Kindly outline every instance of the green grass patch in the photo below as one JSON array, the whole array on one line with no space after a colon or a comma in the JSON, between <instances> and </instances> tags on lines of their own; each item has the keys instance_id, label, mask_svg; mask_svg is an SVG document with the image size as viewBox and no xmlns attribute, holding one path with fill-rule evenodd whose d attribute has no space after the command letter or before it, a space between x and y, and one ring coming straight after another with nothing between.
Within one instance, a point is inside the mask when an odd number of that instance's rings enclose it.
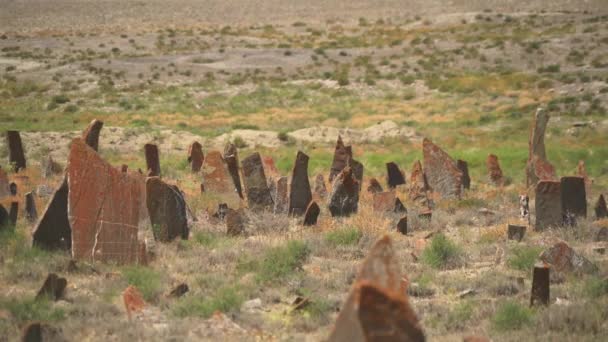
<instances>
[{"instance_id":1,"label":"green grass patch","mask_svg":"<svg viewBox=\"0 0 608 342\"><path fill-rule=\"evenodd\" d=\"M123 277L127 280L128 284L136 287L147 301L152 301L161 293L161 274L150 268L139 266L128 266L123 268L122 273Z\"/></svg>"},{"instance_id":2,"label":"green grass patch","mask_svg":"<svg viewBox=\"0 0 608 342\"><path fill-rule=\"evenodd\" d=\"M358 244L359 241L362 236L362 232L358 228L354 227L348 227L330 231L325 234L325 241L330 245L335 247L338 246L350 246Z\"/></svg>"},{"instance_id":3,"label":"green grass patch","mask_svg":"<svg viewBox=\"0 0 608 342\"><path fill-rule=\"evenodd\" d=\"M510 250L510 255L507 260L507 265L511 268L522 271L526 272L531 271L539 255L542 250L540 247L532 246L516 246Z\"/></svg>"},{"instance_id":4,"label":"green grass patch","mask_svg":"<svg viewBox=\"0 0 608 342\"><path fill-rule=\"evenodd\" d=\"M596 299L603 296L608 295L608 278L603 278L596 276L589 276L583 283L583 293L585 297L592 299Z\"/></svg>"},{"instance_id":5,"label":"green grass patch","mask_svg":"<svg viewBox=\"0 0 608 342\"><path fill-rule=\"evenodd\" d=\"M19 323L30 321L58 321L65 318L65 314L62 309L54 308L51 302L45 299L25 298L27 299L6 299L0 298L0 308L9 311L16 321L21 322Z\"/></svg>"},{"instance_id":6,"label":"green grass patch","mask_svg":"<svg viewBox=\"0 0 608 342\"><path fill-rule=\"evenodd\" d=\"M492 318L492 326L499 331L504 331L517 330L522 328L525 326L532 324L534 316L534 312L529 308L514 301L507 301L500 305Z\"/></svg>"},{"instance_id":7,"label":"green grass patch","mask_svg":"<svg viewBox=\"0 0 608 342\"><path fill-rule=\"evenodd\" d=\"M433 237L430 244L425 248L421 256L422 262L436 269L443 269L450 268L458 264L462 254L462 249L450 240L443 234L439 233Z\"/></svg>"},{"instance_id":8,"label":"green grass patch","mask_svg":"<svg viewBox=\"0 0 608 342\"><path fill-rule=\"evenodd\" d=\"M244 272L252 272L256 273L256 280L261 283L267 283L284 279L296 273L301 268L303 263L310 253L310 249L306 242L295 240L291 240L284 245L271 248L265 252L261 258L255 259L243 258L238 264L237 269Z\"/></svg>"},{"instance_id":9,"label":"green grass patch","mask_svg":"<svg viewBox=\"0 0 608 342\"><path fill-rule=\"evenodd\" d=\"M225 286L219 288L211 295L191 297L187 296L178 301L173 308L173 312L177 317L196 316L206 318L210 317L215 311L226 313L239 309L245 298L237 287Z\"/></svg>"}]
</instances>

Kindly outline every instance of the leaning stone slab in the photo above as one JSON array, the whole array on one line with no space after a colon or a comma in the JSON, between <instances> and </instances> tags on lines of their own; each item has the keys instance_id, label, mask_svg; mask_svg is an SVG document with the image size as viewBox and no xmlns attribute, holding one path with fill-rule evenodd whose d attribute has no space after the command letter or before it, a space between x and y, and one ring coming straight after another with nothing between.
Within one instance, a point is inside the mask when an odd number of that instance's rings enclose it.
<instances>
[{"instance_id":1,"label":"leaning stone slab","mask_svg":"<svg viewBox=\"0 0 608 342\"><path fill-rule=\"evenodd\" d=\"M164 182L158 177L149 177L146 181L146 198L148 211L153 229L154 239L164 242L169 242L180 236L183 239L187 239L189 234L187 215L186 203L182 193L178 187L174 185L170 185Z\"/></svg>"},{"instance_id":2,"label":"leaning stone slab","mask_svg":"<svg viewBox=\"0 0 608 342\"><path fill-rule=\"evenodd\" d=\"M550 117L548 113L540 107L536 113L530 129L529 142L529 155L526 167L526 172L527 178L526 183L528 187L535 186L540 180L552 180L556 179L555 170L546 158L546 153L544 140L546 128Z\"/></svg>"},{"instance_id":3,"label":"leaning stone slab","mask_svg":"<svg viewBox=\"0 0 608 342\"><path fill-rule=\"evenodd\" d=\"M188 153L188 159L187 159L190 164L192 172L199 172L202 166L204 159L204 155L202 150L202 146L199 142L195 141L189 146Z\"/></svg>"},{"instance_id":4,"label":"leaning stone slab","mask_svg":"<svg viewBox=\"0 0 608 342\"><path fill-rule=\"evenodd\" d=\"M54 250L59 249L66 250L70 250L72 241L71 236L71 230L70 223L68 219L68 184L67 177L65 177L58 189L54 192L37 225L34 231L33 238L33 245L43 249Z\"/></svg>"},{"instance_id":5,"label":"leaning stone slab","mask_svg":"<svg viewBox=\"0 0 608 342\"><path fill-rule=\"evenodd\" d=\"M330 182L333 182L334 178L348 165L348 161L352 158L352 150L349 146L345 146L340 135L338 137L335 148L334 155L331 168L329 179Z\"/></svg>"},{"instance_id":6,"label":"leaning stone slab","mask_svg":"<svg viewBox=\"0 0 608 342\"><path fill-rule=\"evenodd\" d=\"M541 253L540 258L545 263L550 264L553 269L558 272L573 272L579 274L588 274L597 272L598 268L590 261L576 252L565 242L561 241Z\"/></svg>"},{"instance_id":7,"label":"leaning stone slab","mask_svg":"<svg viewBox=\"0 0 608 342\"><path fill-rule=\"evenodd\" d=\"M359 189L359 184L353 175L350 167L346 167L337 176L334 181L328 205L330 212L332 216L348 216L358 211Z\"/></svg>"},{"instance_id":8,"label":"leaning stone slab","mask_svg":"<svg viewBox=\"0 0 608 342\"><path fill-rule=\"evenodd\" d=\"M233 143L228 143L225 147L223 157L237 193L242 200L244 198L242 189L240 176L239 171L239 165L238 152L236 147Z\"/></svg>"},{"instance_id":9,"label":"leaning stone slab","mask_svg":"<svg viewBox=\"0 0 608 342\"><path fill-rule=\"evenodd\" d=\"M308 165L309 157L301 151L298 151L292 172L289 195L289 214L292 215L299 216L304 214L312 200L312 194L308 176Z\"/></svg>"},{"instance_id":10,"label":"leaning stone slab","mask_svg":"<svg viewBox=\"0 0 608 342\"><path fill-rule=\"evenodd\" d=\"M536 195L535 199L536 215L535 230L539 231L551 227L556 227L561 226L563 222L561 198L561 186L560 182L554 181L540 181L536 186Z\"/></svg>"},{"instance_id":11,"label":"leaning stone slab","mask_svg":"<svg viewBox=\"0 0 608 342\"><path fill-rule=\"evenodd\" d=\"M449 155L428 139L423 139L424 171L427 181L433 192L437 193L443 198L452 199L454 198L459 199L461 195L463 187L462 180L463 174L458 168L455 161Z\"/></svg>"}]
</instances>

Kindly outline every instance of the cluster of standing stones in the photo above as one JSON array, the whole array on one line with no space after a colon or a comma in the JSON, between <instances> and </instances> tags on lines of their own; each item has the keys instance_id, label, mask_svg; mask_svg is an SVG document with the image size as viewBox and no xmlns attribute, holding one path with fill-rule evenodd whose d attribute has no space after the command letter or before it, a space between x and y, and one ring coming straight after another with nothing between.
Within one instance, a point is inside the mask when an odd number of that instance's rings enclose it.
<instances>
[{"instance_id":1,"label":"cluster of standing stones","mask_svg":"<svg viewBox=\"0 0 608 342\"><path fill-rule=\"evenodd\" d=\"M188 239L190 221L196 219L189 210L183 192L177 187L162 180L158 147L152 143L144 146L147 171L130 171L126 165L115 168L101 158L97 151L103 122L94 119L79 138L72 141L63 179L40 217L36 211L35 195L32 191L24 195L25 218L35 225L32 236L33 245L50 250L68 250L75 260L146 264L149 260L149 239L167 243L177 238ZM187 158L192 172L202 174L201 191L205 193L220 194L236 203L246 202L248 210L253 212L266 211L302 218L302 225L315 226L322 209L319 201L326 200L326 206L332 217L346 217L357 213L362 189L364 166L353 158L352 146L348 146L338 137L329 176L332 189L328 192L323 175L318 173L311 187L308 171L309 157L301 151L297 152L290 178L280 175L271 157L263 156L256 152L240 160L236 146L228 143L223 152L212 150L204 155L201 143L194 142L190 145ZM424 341L424 334L406 296L407 279L400 275L389 236L385 236L375 244L365 260L335 325L330 340L341 341L383 338L417 341ZM454 159L426 137L422 145L424 162L414 161L408 183L400 167L392 161L386 164L388 190L384 190L378 179L370 178L365 190L372 195L374 212L401 213L394 227L403 234L408 234L407 209L396 194L396 187L404 187L411 203L417 206L419 217L430 219L435 202L439 199L460 199L471 182L466 161ZM540 108L536 113L530 131L528 160L526 166L526 183L535 193L535 216L534 229L541 231L551 227L576 225L577 219L587 217L587 189L590 185L583 162L579 162L577 175L558 178L546 155L544 137L549 115ZM593 272L596 267L561 241L543 253L533 271L531 304L549 304L549 270L553 269L559 272L578 270ZM7 173L0 168L0 198L12 197L9 212L0 204L0 228L16 225L19 207L16 183L10 183ZM227 235L239 235L245 231L245 210L241 204L231 209L227 203L218 203L218 211L212 216L225 222ZM19 131L8 131L6 137L9 150L9 162L16 176L27 166ZM499 186L507 184L496 155L490 153L486 162L489 183ZM41 291L58 297L65 287L65 279L50 274ZM527 225L508 225L507 238L520 241L524 236ZM41 165L43 177L62 172L49 156ZM594 210L597 219L608 218L608 210L604 196L600 195ZM525 194L520 196L521 218L530 222L529 197ZM608 240L608 232L605 228L599 232L597 239ZM145 233L152 228L152 238Z\"/></svg>"}]
</instances>

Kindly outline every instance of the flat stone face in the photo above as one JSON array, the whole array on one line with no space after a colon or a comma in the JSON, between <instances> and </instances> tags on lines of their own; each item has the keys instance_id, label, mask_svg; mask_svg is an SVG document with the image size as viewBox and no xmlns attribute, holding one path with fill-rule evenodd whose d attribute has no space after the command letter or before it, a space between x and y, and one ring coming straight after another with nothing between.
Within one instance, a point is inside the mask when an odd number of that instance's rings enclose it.
<instances>
[{"instance_id":1,"label":"flat stone face","mask_svg":"<svg viewBox=\"0 0 608 342\"><path fill-rule=\"evenodd\" d=\"M443 198L450 199L454 198L459 199L463 188L462 181L462 172L458 169L454 160L445 152L426 138L423 141L424 171L428 184L433 191Z\"/></svg>"},{"instance_id":2,"label":"flat stone face","mask_svg":"<svg viewBox=\"0 0 608 342\"><path fill-rule=\"evenodd\" d=\"M324 178L325 177L321 174L317 174L316 178L315 176L314 192L318 197L322 199L326 197L327 195L327 190Z\"/></svg>"},{"instance_id":3,"label":"flat stone face","mask_svg":"<svg viewBox=\"0 0 608 342\"><path fill-rule=\"evenodd\" d=\"M45 210L34 231L33 238L33 245L45 249L53 250L57 249L70 250L72 241L71 238L71 230L70 223L68 219L68 185L67 178L64 178L63 182L53 194Z\"/></svg>"},{"instance_id":4,"label":"flat stone face","mask_svg":"<svg viewBox=\"0 0 608 342\"><path fill-rule=\"evenodd\" d=\"M109 261L121 264L140 262L140 251L142 242L138 241L138 234L140 227L149 222L146 204L145 178L137 173L124 173L105 162L93 149L86 145L82 139L78 138L72 141L68 162L67 172L68 178L68 218L72 231L72 256L76 259L83 259L91 261Z\"/></svg>"},{"instance_id":5,"label":"flat stone face","mask_svg":"<svg viewBox=\"0 0 608 342\"><path fill-rule=\"evenodd\" d=\"M195 141L189 146L188 153L188 161L190 164L192 172L199 172L202 166L204 159L204 155L202 149L202 145Z\"/></svg>"},{"instance_id":6,"label":"flat stone face","mask_svg":"<svg viewBox=\"0 0 608 342\"><path fill-rule=\"evenodd\" d=\"M359 191L359 184L353 175L350 167L345 167L338 175L334 181L329 201L328 207L332 216L348 216L353 213L356 213L358 209Z\"/></svg>"},{"instance_id":7,"label":"flat stone face","mask_svg":"<svg viewBox=\"0 0 608 342\"><path fill-rule=\"evenodd\" d=\"M539 180L552 180L556 179L554 167L547 160L544 140L546 128L550 117L548 113L540 107L536 113L530 129L529 142L529 155L526 170L527 179L526 183L528 187L536 185Z\"/></svg>"},{"instance_id":8,"label":"flat stone face","mask_svg":"<svg viewBox=\"0 0 608 342\"><path fill-rule=\"evenodd\" d=\"M262 156L262 161L265 173L267 177L275 177L275 178L280 176L280 173L275 164L274 159L270 156Z\"/></svg>"},{"instance_id":9,"label":"flat stone face","mask_svg":"<svg viewBox=\"0 0 608 342\"><path fill-rule=\"evenodd\" d=\"M396 197L394 191L387 191L373 194L373 208L374 212L382 213L383 212L389 212L394 210Z\"/></svg>"},{"instance_id":10,"label":"flat stone face","mask_svg":"<svg viewBox=\"0 0 608 342\"><path fill-rule=\"evenodd\" d=\"M238 152L236 147L234 144L228 143L224 149L224 153L223 157L227 168L232 180L238 196L242 199L244 198L241 181L239 170L240 169L239 164Z\"/></svg>"},{"instance_id":11,"label":"flat stone face","mask_svg":"<svg viewBox=\"0 0 608 342\"><path fill-rule=\"evenodd\" d=\"M147 175L151 177L160 176L161 171L160 166L159 154L157 145L153 144L145 144L144 146L146 163L147 167Z\"/></svg>"},{"instance_id":12,"label":"flat stone face","mask_svg":"<svg viewBox=\"0 0 608 342\"><path fill-rule=\"evenodd\" d=\"M393 162L388 162L390 163L386 163L387 173L387 184L389 188L395 188L399 185L406 184L405 178L403 174L399 168L398 165Z\"/></svg>"},{"instance_id":13,"label":"flat stone face","mask_svg":"<svg viewBox=\"0 0 608 342\"><path fill-rule=\"evenodd\" d=\"M561 199L561 186L560 182L554 181L540 181L536 187L536 196L535 200L536 216L535 230L543 230L550 227L557 227L562 225L563 221Z\"/></svg>"},{"instance_id":14,"label":"flat stone face","mask_svg":"<svg viewBox=\"0 0 608 342\"><path fill-rule=\"evenodd\" d=\"M471 181L469 174L468 168L468 164L466 161L458 159L456 163L457 168L461 171L462 175L462 180L463 188L466 189L470 189L470 185Z\"/></svg>"},{"instance_id":15,"label":"flat stone face","mask_svg":"<svg viewBox=\"0 0 608 342\"><path fill-rule=\"evenodd\" d=\"M26 161L23 147L22 142L19 131L10 131L10 130L6 132L7 143L9 154L9 162L12 166L13 170L16 172L21 169L26 169Z\"/></svg>"},{"instance_id":16,"label":"flat stone face","mask_svg":"<svg viewBox=\"0 0 608 342\"><path fill-rule=\"evenodd\" d=\"M100 120L94 119L84 131L82 137L86 144L96 151L98 151L99 141L100 132L102 128L104 123Z\"/></svg>"},{"instance_id":17,"label":"flat stone face","mask_svg":"<svg viewBox=\"0 0 608 342\"><path fill-rule=\"evenodd\" d=\"M553 246L542 252L539 258L544 262L551 265L554 270L558 272L573 272L581 274L582 273L593 273L598 270L597 266L581 255L576 252L566 243L562 241L557 243Z\"/></svg>"},{"instance_id":18,"label":"flat stone face","mask_svg":"<svg viewBox=\"0 0 608 342\"><path fill-rule=\"evenodd\" d=\"M428 190L428 185L423 170L422 165L419 160L418 160L413 163L410 179L408 192L408 196L411 201L422 202L427 202L426 194Z\"/></svg>"},{"instance_id":19,"label":"flat stone face","mask_svg":"<svg viewBox=\"0 0 608 342\"><path fill-rule=\"evenodd\" d=\"M320 213L320 208L317 203L313 201L308 206L306 210L303 224L306 226L316 225L317 223L318 217Z\"/></svg>"},{"instance_id":20,"label":"flat stone face","mask_svg":"<svg viewBox=\"0 0 608 342\"><path fill-rule=\"evenodd\" d=\"M256 152L245 158L242 162L243 180L245 191L247 195L248 204L250 209L263 209L272 210L274 205L267 182L260 154Z\"/></svg>"},{"instance_id":21,"label":"flat stone face","mask_svg":"<svg viewBox=\"0 0 608 342\"><path fill-rule=\"evenodd\" d=\"M341 136L338 136L338 139L336 143L330 174L329 179L330 182L333 182L334 179L347 165L348 160L352 159L352 149L344 145Z\"/></svg>"},{"instance_id":22,"label":"flat stone face","mask_svg":"<svg viewBox=\"0 0 608 342\"><path fill-rule=\"evenodd\" d=\"M602 193L600 195L595 205L594 209L597 221L598 220L608 217L608 207L605 199Z\"/></svg>"},{"instance_id":23,"label":"flat stone face","mask_svg":"<svg viewBox=\"0 0 608 342\"><path fill-rule=\"evenodd\" d=\"M38 216L36 207L34 193L30 192L25 195L25 208L26 218L30 223L38 221L37 220Z\"/></svg>"},{"instance_id":24,"label":"flat stone face","mask_svg":"<svg viewBox=\"0 0 608 342\"><path fill-rule=\"evenodd\" d=\"M491 154L487 156L486 164L488 172L488 176L491 183L495 184L500 186L504 184L503 174L499 162L498 158L495 154Z\"/></svg>"},{"instance_id":25,"label":"flat stone face","mask_svg":"<svg viewBox=\"0 0 608 342\"><path fill-rule=\"evenodd\" d=\"M188 227L186 203L182 193L177 186L167 184L158 177L151 177L146 180L146 198L148 211L152 225L155 239L164 242L168 242L178 237L184 239L188 238L189 231Z\"/></svg>"},{"instance_id":26,"label":"flat stone face","mask_svg":"<svg viewBox=\"0 0 608 342\"><path fill-rule=\"evenodd\" d=\"M312 200L312 195L308 175L308 165L309 157L301 151L298 151L292 172L292 176L290 185L289 200L289 214L298 216L304 214L308 206Z\"/></svg>"},{"instance_id":27,"label":"flat stone face","mask_svg":"<svg viewBox=\"0 0 608 342\"><path fill-rule=\"evenodd\" d=\"M230 193L235 195L236 191L234 185L226 165L220 152L215 150L213 150L208 152L206 158L204 159L202 171L203 175L203 183L205 192L221 194Z\"/></svg>"},{"instance_id":28,"label":"flat stone face","mask_svg":"<svg viewBox=\"0 0 608 342\"><path fill-rule=\"evenodd\" d=\"M575 177L561 177L561 190L562 214L567 216L572 215L576 217L587 217L587 210L586 191L584 179L585 178L573 176Z\"/></svg>"}]
</instances>

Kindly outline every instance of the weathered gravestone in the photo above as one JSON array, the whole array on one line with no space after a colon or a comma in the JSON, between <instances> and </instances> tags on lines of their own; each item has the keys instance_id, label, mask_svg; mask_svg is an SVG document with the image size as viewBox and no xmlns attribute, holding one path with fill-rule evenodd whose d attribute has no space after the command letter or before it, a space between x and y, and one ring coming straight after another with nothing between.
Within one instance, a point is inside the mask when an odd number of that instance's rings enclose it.
<instances>
[{"instance_id":1,"label":"weathered gravestone","mask_svg":"<svg viewBox=\"0 0 608 342\"><path fill-rule=\"evenodd\" d=\"M158 148L155 144L148 143L144 145L146 163L147 171L147 176L153 177L156 176L160 176L161 171L160 164Z\"/></svg>"},{"instance_id":2,"label":"weathered gravestone","mask_svg":"<svg viewBox=\"0 0 608 342\"><path fill-rule=\"evenodd\" d=\"M370 178L369 181L367 189L367 191L373 194L376 193L383 192L383 189L381 185L376 178Z\"/></svg>"},{"instance_id":3,"label":"weathered gravestone","mask_svg":"<svg viewBox=\"0 0 608 342\"><path fill-rule=\"evenodd\" d=\"M233 194L238 198L238 194L234 186L234 183L230 176L229 172L220 152L215 150L213 150L208 152L204 160L202 169L204 190L206 192L220 194Z\"/></svg>"},{"instance_id":4,"label":"weathered gravestone","mask_svg":"<svg viewBox=\"0 0 608 342\"><path fill-rule=\"evenodd\" d=\"M388 162L390 163L386 163L387 173L387 184L389 188L393 189L397 187L399 185L406 184L406 182L403 174L399 168L398 165L393 162Z\"/></svg>"},{"instance_id":5,"label":"weathered gravestone","mask_svg":"<svg viewBox=\"0 0 608 342\"><path fill-rule=\"evenodd\" d=\"M94 119L84 131L82 136L86 144L92 148L96 151L98 151L99 141L100 132L103 126L103 122L99 120Z\"/></svg>"},{"instance_id":6,"label":"weathered gravestone","mask_svg":"<svg viewBox=\"0 0 608 342\"><path fill-rule=\"evenodd\" d=\"M322 199L326 197L327 196L327 192L326 185L324 180L324 176L321 174L317 174L315 181L314 188L314 192L318 197Z\"/></svg>"},{"instance_id":7,"label":"weathered gravestone","mask_svg":"<svg viewBox=\"0 0 608 342\"><path fill-rule=\"evenodd\" d=\"M164 242L169 242L180 236L183 239L187 239L189 234L187 215L186 203L182 193L177 186L168 184L164 182L158 177L149 177L146 181L146 198L148 211L153 229L152 228L155 239Z\"/></svg>"},{"instance_id":8,"label":"weathered gravestone","mask_svg":"<svg viewBox=\"0 0 608 342\"><path fill-rule=\"evenodd\" d=\"M36 299L47 298L56 301L62 298L65 290L67 286L67 279L60 277L54 273L49 273L45 281L36 296Z\"/></svg>"},{"instance_id":9,"label":"weathered gravestone","mask_svg":"<svg viewBox=\"0 0 608 342\"><path fill-rule=\"evenodd\" d=\"M584 179L581 177L561 177L561 192L562 214L564 219L569 218L585 218L587 215L587 210L586 193Z\"/></svg>"},{"instance_id":10,"label":"weathered gravestone","mask_svg":"<svg viewBox=\"0 0 608 342\"><path fill-rule=\"evenodd\" d=\"M223 157L237 193L241 199L244 198L242 190L241 181L239 173L239 165L238 152L236 147L233 143L228 143L225 147Z\"/></svg>"},{"instance_id":11,"label":"weathered gravestone","mask_svg":"<svg viewBox=\"0 0 608 342\"><path fill-rule=\"evenodd\" d=\"M454 160L445 152L426 138L423 141L424 171L429 185L432 191L444 198L451 199L455 198L459 199L461 195L463 187L462 182L463 174L458 168Z\"/></svg>"},{"instance_id":12,"label":"weathered gravestone","mask_svg":"<svg viewBox=\"0 0 608 342\"><path fill-rule=\"evenodd\" d=\"M306 226L310 226L318 224L317 223L318 217L320 213L320 208L316 202L312 201L308 206L304 215L304 220L303 224Z\"/></svg>"},{"instance_id":13,"label":"weathered gravestone","mask_svg":"<svg viewBox=\"0 0 608 342\"><path fill-rule=\"evenodd\" d=\"M66 176L57 190L53 194L34 231L33 238L33 245L44 249L53 250L57 249L70 250L72 241L71 238L71 229L68 217L68 184Z\"/></svg>"},{"instance_id":14,"label":"weathered gravestone","mask_svg":"<svg viewBox=\"0 0 608 342\"><path fill-rule=\"evenodd\" d=\"M543 180L545 181L539 181L536 187L536 192L535 203L536 213L535 230L539 231L551 227L557 227L562 225L563 219L562 215L561 192L561 183L556 181Z\"/></svg>"},{"instance_id":15,"label":"weathered gravestone","mask_svg":"<svg viewBox=\"0 0 608 342\"><path fill-rule=\"evenodd\" d=\"M242 163L243 181L245 190L247 197L249 208L253 210L258 209L263 209L272 210L274 205L267 182L261 158L259 153L255 152L243 160Z\"/></svg>"},{"instance_id":16,"label":"weathered gravestone","mask_svg":"<svg viewBox=\"0 0 608 342\"><path fill-rule=\"evenodd\" d=\"M288 194L288 178L285 176L277 178L275 186L273 199L274 203L274 213L280 214L288 212L289 201Z\"/></svg>"},{"instance_id":17,"label":"weathered gravestone","mask_svg":"<svg viewBox=\"0 0 608 342\"><path fill-rule=\"evenodd\" d=\"M12 131L10 130L6 132L6 136L9 155L9 162L12 166L15 173L16 172L21 169L26 169L26 161L23 147L22 142L19 131Z\"/></svg>"},{"instance_id":18,"label":"weathered gravestone","mask_svg":"<svg viewBox=\"0 0 608 342\"><path fill-rule=\"evenodd\" d=\"M422 165L418 159L413 165L409 184L408 196L411 201L417 202L425 206L428 204L427 193L429 189L427 181L423 171Z\"/></svg>"},{"instance_id":19,"label":"weathered gravestone","mask_svg":"<svg viewBox=\"0 0 608 342\"><path fill-rule=\"evenodd\" d=\"M189 146L188 153L188 159L187 159L190 164L192 172L199 172L202 166L204 159L204 155L202 150L202 146L199 142L195 141Z\"/></svg>"},{"instance_id":20,"label":"weathered gravestone","mask_svg":"<svg viewBox=\"0 0 608 342\"><path fill-rule=\"evenodd\" d=\"M27 220L31 223L36 221L38 217L35 201L34 195L33 192L30 192L25 195L25 216Z\"/></svg>"},{"instance_id":21,"label":"weathered gravestone","mask_svg":"<svg viewBox=\"0 0 608 342\"><path fill-rule=\"evenodd\" d=\"M289 214L299 216L303 214L312 200L312 195L308 175L308 165L309 157L301 151L298 151L292 172L289 195Z\"/></svg>"},{"instance_id":22,"label":"weathered gravestone","mask_svg":"<svg viewBox=\"0 0 608 342\"><path fill-rule=\"evenodd\" d=\"M591 274L597 272L598 267L586 258L573 250L566 242L561 241L542 252L540 256L540 260L550 265L555 271L560 273L573 272L577 274Z\"/></svg>"},{"instance_id":23,"label":"weathered gravestone","mask_svg":"<svg viewBox=\"0 0 608 342\"><path fill-rule=\"evenodd\" d=\"M546 128L549 118L549 114L541 108L539 108L536 113L533 121L531 127L529 139L529 155L526 167L526 172L527 178L526 183L528 187L535 186L539 180L552 180L556 179L555 170L553 166L547 161L544 140Z\"/></svg>"},{"instance_id":24,"label":"weathered gravestone","mask_svg":"<svg viewBox=\"0 0 608 342\"><path fill-rule=\"evenodd\" d=\"M457 168L461 171L462 175L462 181L463 189L470 189L470 186L471 180L469 175L468 164L466 161L458 159L456 163Z\"/></svg>"},{"instance_id":25,"label":"weathered gravestone","mask_svg":"<svg viewBox=\"0 0 608 342\"><path fill-rule=\"evenodd\" d=\"M523 238L525 234L526 230L526 226L514 225L509 224L508 226L507 233L507 238L510 240L514 240L521 241Z\"/></svg>"},{"instance_id":26,"label":"weathered gravestone","mask_svg":"<svg viewBox=\"0 0 608 342\"><path fill-rule=\"evenodd\" d=\"M500 186L504 185L504 180L502 171L500 167L499 161L497 156L493 154L489 154L487 158L486 163L489 179L492 184Z\"/></svg>"},{"instance_id":27,"label":"weathered gravestone","mask_svg":"<svg viewBox=\"0 0 608 342\"><path fill-rule=\"evenodd\" d=\"M605 199L603 195L604 194L600 194L595 206L594 209L597 221L598 220L608 217L608 207Z\"/></svg>"},{"instance_id":28,"label":"weathered gravestone","mask_svg":"<svg viewBox=\"0 0 608 342\"><path fill-rule=\"evenodd\" d=\"M346 167L336 177L333 184L328 206L332 216L348 216L358 211L359 189L358 181L354 177L350 167Z\"/></svg>"},{"instance_id":29,"label":"weathered gravestone","mask_svg":"<svg viewBox=\"0 0 608 342\"><path fill-rule=\"evenodd\" d=\"M533 276L531 293L530 306L539 305L549 305L550 293L550 267L543 263L539 263L534 266L533 272Z\"/></svg>"},{"instance_id":30,"label":"weathered gravestone","mask_svg":"<svg viewBox=\"0 0 608 342\"><path fill-rule=\"evenodd\" d=\"M345 146L340 135L338 137L335 148L334 155L331 168L329 179L330 182L333 182L334 178L348 165L348 161L352 158L352 150L349 146Z\"/></svg>"}]
</instances>

